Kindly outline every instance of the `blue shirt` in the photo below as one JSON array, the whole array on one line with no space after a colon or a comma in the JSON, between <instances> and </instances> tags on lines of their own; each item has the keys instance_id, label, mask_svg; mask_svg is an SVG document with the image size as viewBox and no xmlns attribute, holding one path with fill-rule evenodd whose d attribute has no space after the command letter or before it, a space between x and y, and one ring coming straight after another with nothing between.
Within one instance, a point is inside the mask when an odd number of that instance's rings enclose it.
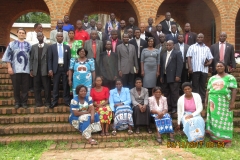
<instances>
[{"instance_id":1,"label":"blue shirt","mask_svg":"<svg viewBox=\"0 0 240 160\"><path fill-rule=\"evenodd\" d=\"M11 63L11 64L14 74L17 73L30 73L29 63L30 55L31 46L29 42L23 41L25 42L21 42L17 40L10 42L3 56L2 61L5 62Z\"/></svg>"},{"instance_id":2,"label":"blue shirt","mask_svg":"<svg viewBox=\"0 0 240 160\"><path fill-rule=\"evenodd\" d=\"M205 44L199 45L198 43L194 43L196 44L191 45L188 50L186 57L192 57L192 66L193 72L199 72L208 73L208 66L204 66L204 64L207 58L207 60L209 60L213 59L213 57L209 48L209 46L208 48Z\"/></svg>"},{"instance_id":3,"label":"blue shirt","mask_svg":"<svg viewBox=\"0 0 240 160\"><path fill-rule=\"evenodd\" d=\"M124 103L124 105L128 105L128 107L131 103L131 101L130 92L128 88L126 88L122 87L120 94L118 93L117 88L110 90L110 94L109 101L111 110L114 112L115 110L114 104L119 103Z\"/></svg>"},{"instance_id":4,"label":"blue shirt","mask_svg":"<svg viewBox=\"0 0 240 160\"><path fill-rule=\"evenodd\" d=\"M70 24L69 24L65 26L64 25L62 29L67 32L69 32L71 30L75 31L74 30L74 26ZM56 28L57 29L58 29L57 25Z\"/></svg>"}]
</instances>

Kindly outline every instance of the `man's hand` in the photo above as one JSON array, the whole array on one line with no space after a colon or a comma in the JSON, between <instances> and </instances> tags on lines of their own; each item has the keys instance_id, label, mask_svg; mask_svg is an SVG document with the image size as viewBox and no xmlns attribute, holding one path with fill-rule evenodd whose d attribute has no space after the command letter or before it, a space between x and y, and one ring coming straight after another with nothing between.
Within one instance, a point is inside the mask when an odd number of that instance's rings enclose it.
<instances>
[{"instance_id":1,"label":"man's hand","mask_svg":"<svg viewBox=\"0 0 240 160\"><path fill-rule=\"evenodd\" d=\"M159 74L159 72L156 73L156 78L158 78Z\"/></svg>"},{"instance_id":2,"label":"man's hand","mask_svg":"<svg viewBox=\"0 0 240 160\"><path fill-rule=\"evenodd\" d=\"M13 74L13 69L12 68L8 68L8 74L13 75L14 73Z\"/></svg>"},{"instance_id":3,"label":"man's hand","mask_svg":"<svg viewBox=\"0 0 240 160\"><path fill-rule=\"evenodd\" d=\"M53 77L53 72L54 71L50 70L48 76Z\"/></svg>"},{"instance_id":4,"label":"man's hand","mask_svg":"<svg viewBox=\"0 0 240 160\"><path fill-rule=\"evenodd\" d=\"M160 77L160 82L163 83L163 79L161 78Z\"/></svg>"},{"instance_id":5,"label":"man's hand","mask_svg":"<svg viewBox=\"0 0 240 160\"><path fill-rule=\"evenodd\" d=\"M136 74L138 74L138 69L136 69Z\"/></svg>"},{"instance_id":6,"label":"man's hand","mask_svg":"<svg viewBox=\"0 0 240 160\"><path fill-rule=\"evenodd\" d=\"M141 73L142 77L144 77L144 73L145 74L143 70Z\"/></svg>"},{"instance_id":7,"label":"man's hand","mask_svg":"<svg viewBox=\"0 0 240 160\"><path fill-rule=\"evenodd\" d=\"M189 73L193 73L193 71L191 67L189 67L188 72Z\"/></svg>"},{"instance_id":8,"label":"man's hand","mask_svg":"<svg viewBox=\"0 0 240 160\"><path fill-rule=\"evenodd\" d=\"M33 75L33 71L30 71L30 76L33 77L35 77Z\"/></svg>"},{"instance_id":9,"label":"man's hand","mask_svg":"<svg viewBox=\"0 0 240 160\"><path fill-rule=\"evenodd\" d=\"M179 82L180 80L179 76L178 78L177 76L175 79L176 82Z\"/></svg>"},{"instance_id":10,"label":"man's hand","mask_svg":"<svg viewBox=\"0 0 240 160\"><path fill-rule=\"evenodd\" d=\"M119 76L122 77L122 73L123 72L119 71Z\"/></svg>"}]
</instances>

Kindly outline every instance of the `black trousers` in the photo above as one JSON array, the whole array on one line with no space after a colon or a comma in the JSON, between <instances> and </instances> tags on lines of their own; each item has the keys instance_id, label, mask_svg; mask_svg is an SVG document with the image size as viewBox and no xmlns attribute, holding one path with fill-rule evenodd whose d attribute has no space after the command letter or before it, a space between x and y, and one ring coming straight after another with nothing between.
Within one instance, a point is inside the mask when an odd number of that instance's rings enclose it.
<instances>
[{"instance_id":1,"label":"black trousers","mask_svg":"<svg viewBox=\"0 0 240 160\"><path fill-rule=\"evenodd\" d=\"M179 96L179 84L180 84L179 82L167 83L166 75L164 75L164 81L161 86L164 96L167 97L168 106L168 110L171 111L173 109L177 109L177 103Z\"/></svg>"},{"instance_id":2,"label":"black trousers","mask_svg":"<svg viewBox=\"0 0 240 160\"><path fill-rule=\"evenodd\" d=\"M123 87L128 87L126 88L132 89L134 86L134 77L135 75L130 73L128 74L124 74L122 75Z\"/></svg>"},{"instance_id":3,"label":"black trousers","mask_svg":"<svg viewBox=\"0 0 240 160\"><path fill-rule=\"evenodd\" d=\"M53 99L52 103L55 104L59 103L58 102L59 96L59 88L60 80L62 77L63 93L63 97L65 104L70 104L70 88L68 82L68 80L67 71L64 71L64 67L62 67L58 66L57 72L53 75Z\"/></svg>"},{"instance_id":4,"label":"black trousers","mask_svg":"<svg viewBox=\"0 0 240 160\"><path fill-rule=\"evenodd\" d=\"M203 103L205 100L206 88L206 84L208 75L207 73L199 72L193 72L192 75L192 84L193 88L192 91L200 94L202 101Z\"/></svg>"},{"instance_id":5,"label":"black trousers","mask_svg":"<svg viewBox=\"0 0 240 160\"><path fill-rule=\"evenodd\" d=\"M115 81L113 80L109 80L104 78L103 81L103 86L107 87L109 90L114 89L116 85L115 86Z\"/></svg>"},{"instance_id":6,"label":"black trousers","mask_svg":"<svg viewBox=\"0 0 240 160\"><path fill-rule=\"evenodd\" d=\"M29 75L29 89L34 89L34 78Z\"/></svg>"},{"instance_id":7,"label":"black trousers","mask_svg":"<svg viewBox=\"0 0 240 160\"><path fill-rule=\"evenodd\" d=\"M12 81L14 94L15 104L19 104L17 105L23 104L27 104L28 97L29 83L29 74L25 73L18 73L11 75L11 79ZM21 96L20 94L21 91Z\"/></svg>"},{"instance_id":8,"label":"black trousers","mask_svg":"<svg viewBox=\"0 0 240 160\"><path fill-rule=\"evenodd\" d=\"M38 75L34 76L34 90L35 104L38 106L42 106L43 104L41 96L41 91L42 85L44 89L45 103L46 105L50 105L51 103L51 97L50 82L50 78L47 76L42 76L41 74L41 70L38 70L37 74ZM39 68L41 68L40 66Z\"/></svg>"},{"instance_id":9,"label":"black trousers","mask_svg":"<svg viewBox=\"0 0 240 160\"><path fill-rule=\"evenodd\" d=\"M187 69L184 67L182 70L181 79L181 83L179 87L180 87L180 95L183 95L184 93L182 89L182 84L185 82L189 82L188 69ZM185 65L185 63L183 64Z\"/></svg>"}]
</instances>

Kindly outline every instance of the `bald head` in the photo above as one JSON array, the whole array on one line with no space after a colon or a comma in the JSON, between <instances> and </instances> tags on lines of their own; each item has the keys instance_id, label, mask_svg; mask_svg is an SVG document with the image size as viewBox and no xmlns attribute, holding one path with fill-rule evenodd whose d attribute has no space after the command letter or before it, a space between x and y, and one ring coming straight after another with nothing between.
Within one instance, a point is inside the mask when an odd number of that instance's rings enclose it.
<instances>
[{"instance_id":1,"label":"bald head","mask_svg":"<svg viewBox=\"0 0 240 160\"><path fill-rule=\"evenodd\" d=\"M165 34L164 33L160 33L159 35L159 39L161 43L164 43L165 41Z\"/></svg>"},{"instance_id":2,"label":"bald head","mask_svg":"<svg viewBox=\"0 0 240 160\"><path fill-rule=\"evenodd\" d=\"M219 37L219 41L222 43L224 43L226 41L227 37L227 36L226 32L221 32Z\"/></svg>"},{"instance_id":3,"label":"bald head","mask_svg":"<svg viewBox=\"0 0 240 160\"><path fill-rule=\"evenodd\" d=\"M58 30L59 28L61 30L63 28L63 24L64 24L62 20L58 20L57 23Z\"/></svg>"},{"instance_id":4,"label":"bald head","mask_svg":"<svg viewBox=\"0 0 240 160\"><path fill-rule=\"evenodd\" d=\"M197 43L201 45L203 44L204 39L204 35L201 33L200 32L197 36Z\"/></svg>"},{"instance_id":5,"label":"bald head","mask_svg":"<svg viewBox=\"0 0 240 160\"><path fill-rule=\"evenodd\" d=\"M144 23L140 23L140 26L139 26L141 33L145 33L144 32L146 28L145 24Z\"/></svg>"},{"instance_id":6,"label":"bald head","mask_svg":"<svg viewBox=\"0 0 240 160\"><path fill-rule=\"evenodd\" d=\"M135 20L132 16L131 18L130 16L129 21L130 26L133 26L135 22Z\"/></svg>"},{"instance_id":7,"label":"bald head","mask_svg":"<svg viewBox=\"0 0 240 160\"><path fill-rule=\"evenodd\" d=\"M56 37L58 43L62 43L63 41L63 33L61 32L57 32Z\"/></svg>"},{"instance_id":8,"label":"bald head","mask_svg":"<svg viewBox=\"0 0 240 160\"><path fill-rule=\"evenodd\" d=\"M174 43L172 40L168 40L167 42L167 46L166 47L168 51L171 51L173 49Z\"/></svg>"}]
</instances>

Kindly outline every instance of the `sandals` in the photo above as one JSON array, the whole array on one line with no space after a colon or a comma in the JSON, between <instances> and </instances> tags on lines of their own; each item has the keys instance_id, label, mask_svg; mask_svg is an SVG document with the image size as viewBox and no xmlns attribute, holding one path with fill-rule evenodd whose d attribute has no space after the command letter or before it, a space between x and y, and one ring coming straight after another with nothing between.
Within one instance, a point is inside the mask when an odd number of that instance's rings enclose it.
<instances>
[{"instance_id":1,"label":"sandals","mask_svg":"<svg viewBox=\"0 0 240 160\"><path fill-rule=\"evenodd\" d=\"M139 127L137 128L135 133L138 134L140 134Z\"/></svg>"},{"instance_id":2,"label":"sandals","mask_svg":"<svg viewBox=\"0 0 240 160\"><path fill-rule=\"evenodd\" d=\"M132 135L133 133L133 131L132 130L128 130L128 135Z\"/></svg>"},{"instance_id":3,"label":"sandals","mask_svg":"<svg viewBox=\"0 0 240 160\"><path fill-rule=\"evenodd\" d=\"M105 133L102 132L100 135L101 136L105 136Z\"/></svg>"},{"instance_id":4,"label":"sandals","mask_svg":"<svg viewBox=\"0 0 240 160\"><path fill-rule=\"evenodd\" d=\"M93 145L97 145L99 143L95 140L93 139L92 138L90 142L88 141L89 144Z\"/></svg>"},{"instance_id":5,"label":"sandals","mask_svg":"<svg viewBox=\"0 0 240 160\"><path fill-rule=\"evenodd\" d=\"M161 137L157 137L156 140L159 144L162 144L162 138Z\"/></svg>"},{"instance_id":6,"label":"sandals","mask_svg":"<svg viewBox=\"0 0 240 160\"><path fill-rule=\"evenodd\" d=\"M150 134L152 134L152 130L149 128L147 128L147 132Z\"/></svg>"},{"instance_id":7,"label":"sandals","mask_svg":"<svg viewBox=\"0 0 240 160\"><path fill-rule=\"evenodd\" d=\"M105 135L107 136L111 135L107 132L105 132Z\"/></svg>"},{"instance_id":8,"label":"sandals","mask_svg":"<svg viewBox=\"0 0 240 160\"><path fill-rule=\"evenodd\" d=\"M113 132L112 130L112 135L115 136L116 136L117 133L115 129Z\"/></svg>"}]
</instances>

